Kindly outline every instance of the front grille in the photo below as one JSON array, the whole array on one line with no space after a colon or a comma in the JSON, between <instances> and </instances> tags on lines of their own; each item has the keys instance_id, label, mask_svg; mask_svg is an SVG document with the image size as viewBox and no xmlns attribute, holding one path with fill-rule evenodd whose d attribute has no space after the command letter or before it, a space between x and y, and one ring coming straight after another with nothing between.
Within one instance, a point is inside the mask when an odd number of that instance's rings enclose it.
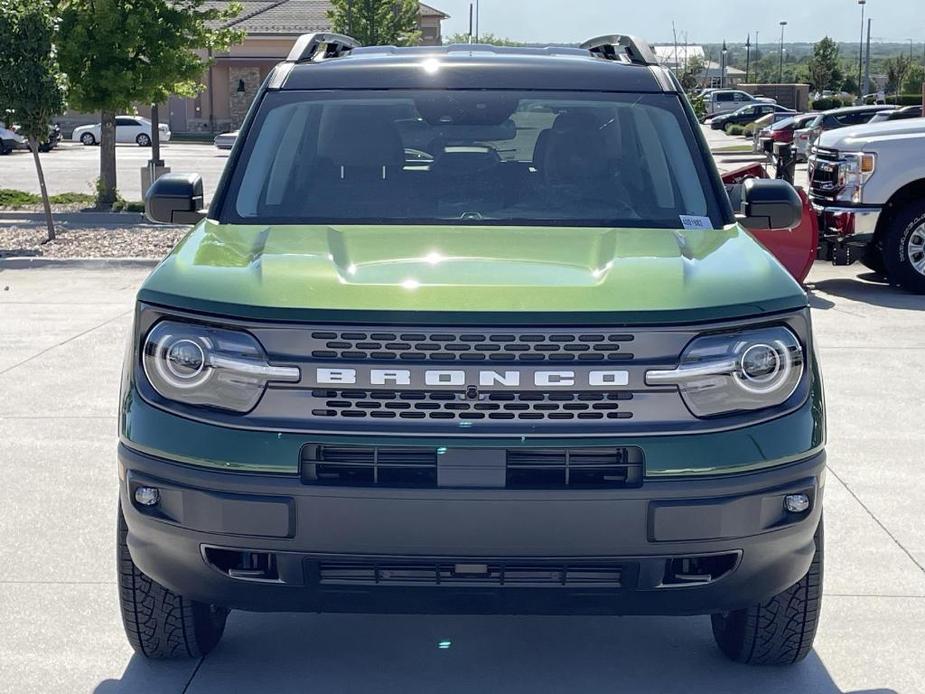
<instances>
[{"instance_id":1,"label":"front grille","mask_svg":"<svg viewBox=\"0 0 925 694\"><path fill-rule=\"evenodd\" d=\"M607 392L494 392L482 394L475 399L468 399L464 391L314 390L311 396L317 401L311 415L320 418L382 419L462 421L484 420L531 421L619 420L630 419L634 416L627 406L634 393L621 391Z\"/></svg>"},{"instance_id":2,"label":"front grille","mask_svg":"<svg viewBox=\"0 0 925 694\"><path fill-rule=\"evenodd\" d=\"M841 164L837 151L819 148L814 149L809 172L811 194L821 197L831 197L838 189L840 185L840 168Z\"/></svg>"},{"instance_id":3,"label":"front grille","mask_svg":"<svg viewBox=\"0 0 925 694\"><path fill-rule=\"evenodd\" d=\"M301 477L304 484L319 486L401 488L433 488L454 486L459 477L452 474L464 470L469 486L479 486L477 475L484 472L485 487L499 487L503 483L505 489L615 489L641 486L643 479L643 452L636 447L542 448L518 448L502 450L473 448L453 451L462 455L449 455L446 447L392 447L320 445L308 445L301 450ZM495 477L486 468L495 460L504 465L503 476Z\"/></svg>"},{"instance_id":4,"label":"front grille","mask_svg":"<svg viewBox=\"0 0 925 694\"><path fill-rule=\"evenodd\" d=\"M513 333L488 331L424 330L386 332L382 331L327 330L312 332L311 358L329 361L352 361L363 360L441 363L456 362L544 363L577 362L599 363L628 361L634 359L634 354L625 350L634 340L634 334L602 332L572 332L559 330L530 333L521 332Z\"/></svg>"},{"instance_id":5,"label":"front grille","mask_svg":"<svg viewBox=\"0 0 925 694\"><path fill-rule=\"evenodd\" d=\"M496 560L446 559L442 560L372 561L323 561L316 564L318 581L323 585L368 585L471 587L568 587L621 588L625 566L618 563L548 563L520 560L500 561Z\"/></svg>"}]
</instances>

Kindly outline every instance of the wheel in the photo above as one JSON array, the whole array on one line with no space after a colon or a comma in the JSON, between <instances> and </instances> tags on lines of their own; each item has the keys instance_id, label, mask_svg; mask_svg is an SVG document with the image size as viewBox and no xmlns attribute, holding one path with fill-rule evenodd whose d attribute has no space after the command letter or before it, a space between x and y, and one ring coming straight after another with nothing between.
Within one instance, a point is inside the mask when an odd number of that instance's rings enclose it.
<instances>
[{"instance_id":1,"label":"wheel","mask_svg":"<svg viewBox=\"0 0 925 694\"><path fill-rule=\"evenodd\" d=\"M91 146L96 143L95 136L89 132L81 134L80 139L81 143L86 146Z\"/></svg>"},{"instance_id":2,"label":"wheel","mask_svg":"<svg viewBox=\"0 0 925 694\"><path fill-rule=\"evenodd\" d=\"M915 293L925 294L925 201L916 201L908 204L893 217L883 241L883 257L886 273L891 282Z\"/></svg>"},{"instance_id":3,"label":"wheel","mask_svg":"<svg viewBox=\"0 0 925 694\"><path fill-rule=\"evenodd\" d=\"M124 629L129 642L138 654L154 659L194 658L208 654L218 643L224 631L228 610L186 599L162 586L141 572L133 562L126 543L127 528L120 506L118 516L117 563L120 605Z\"/></svg>"},{"instance_id":4,"label":"wheel","mask_svg":"<svg viewBox=\"0 0 925 694\"><path fill-rule=\"evenodd\" d=\"M822 593L824 529L821 519L814 537L816 549L809 571L798 583L763 603L744 609L711 616L714 638L721 651L733 661L755 665L791 665L803 660L811 650L819 619Z\"/></svg>"},{"instance_id":5,"label":"wheel","mask_svg":"<svg viewBox=\"0 0 925 694\"><path fill-rule=\"evenodd\" d=\"M136 142L139 146L143 147L147 147L151 145L151 140L149 136L144 133L140 133L136 138Z\"/></svg>"}]
</instances>

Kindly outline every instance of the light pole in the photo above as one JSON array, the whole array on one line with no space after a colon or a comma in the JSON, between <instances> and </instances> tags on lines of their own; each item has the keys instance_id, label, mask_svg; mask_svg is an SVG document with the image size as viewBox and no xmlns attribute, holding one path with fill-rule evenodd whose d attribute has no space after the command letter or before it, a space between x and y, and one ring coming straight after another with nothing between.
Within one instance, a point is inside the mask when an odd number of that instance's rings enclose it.
<instances>
[{"instance_id":1,"label":"light pole","mask_svg":"<svg viewBox=\"0 0 925 694\"><path fill-rule=\"evenodd\" d=\"M721 54L721 67L720 65L721 73L721 88L725 88L726 86L727 60L728 48L725 40L724 39Z\"/></svg>"},{"instance_id":2,"label":"light pole","mask_svg":"<svg viewBox=\"0 0 925 694\"><path fill-rule=\"evenodd\" d=\"M745 83L749 85L750 65L750 56L751 50L750 33L747 38L746 45L746 70Z\"/></svg>"},{"instance_id":3,"label":"light pole","mask_svg":"<svg viewBox=\"0 0 925 694\"><path fill-rule=\"evenodd\" d=\"M863 73L864 51L865 12L867 0L856 0L861 7L861 30L859 48L859 63L858 80L859 102L863 101L864 96L862 83Z\"/></svg>"},{"instance_id":4,"label":"light pole","mask_svg":"<svg viewBox=\"0 0 925 694\"><path fill-rule=\"evenodd\" d=\"M783 70L784 48L784 30L788 23L787 21L780 21L781 32L780 45L779 75L778 84L783 84ZM862 0L865 2L867 0Z\"/></svg>"}]
</instances>

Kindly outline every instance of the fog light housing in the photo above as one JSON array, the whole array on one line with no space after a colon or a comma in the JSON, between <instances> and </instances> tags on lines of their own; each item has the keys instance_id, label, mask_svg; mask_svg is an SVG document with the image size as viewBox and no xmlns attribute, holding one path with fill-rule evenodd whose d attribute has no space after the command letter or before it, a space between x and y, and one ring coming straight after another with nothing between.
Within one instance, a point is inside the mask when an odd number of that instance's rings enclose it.
<instances>
[{"instance_id":1,"label":"fog light housing","mask_svg":"<svg viewBox=\"0 0 925 694\"><path fill-rule=\"evenodd\" d=\"M791 513L805 513L810 507L810 499L808 495L804 493L800 493L798 494L789 494L784 497L784 506L785 510Z\"/></svg>"},{"instance_id":2,"label":"fog light housing","mask_svg":"<svg viewBox=\"0 0 925 694\"><path fill-rule=\"evenodd\" d=\"M157 488L144 486L139 486L134 493L134 500L140 505L146 507L151 507L157 505L159 501L159 491Z\"/></svg>"}]
</instances>

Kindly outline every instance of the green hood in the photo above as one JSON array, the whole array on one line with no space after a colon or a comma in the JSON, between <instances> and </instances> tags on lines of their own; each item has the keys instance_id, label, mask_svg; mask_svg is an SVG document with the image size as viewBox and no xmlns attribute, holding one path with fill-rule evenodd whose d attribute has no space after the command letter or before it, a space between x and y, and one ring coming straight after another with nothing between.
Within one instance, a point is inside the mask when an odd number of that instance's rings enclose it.
<instances>
[{"instance_id":1,"label":"green hood","mask_svg":"<svg viewBox=\"0 0 925 694\"><path fill-rule=\"evenodd\" d=\"M749 315L806 306L806 295L783 267L737 224L722 230L698 231L653 229L420 226L235 226L206 221L198 225L155 270L143 286L138 298L153 303L244 317L284 317L311 319L318 312L352 312L386 311L555 314L561 320L579 313L628 321L701 320Z\"/></svg>"}]
</instances>

